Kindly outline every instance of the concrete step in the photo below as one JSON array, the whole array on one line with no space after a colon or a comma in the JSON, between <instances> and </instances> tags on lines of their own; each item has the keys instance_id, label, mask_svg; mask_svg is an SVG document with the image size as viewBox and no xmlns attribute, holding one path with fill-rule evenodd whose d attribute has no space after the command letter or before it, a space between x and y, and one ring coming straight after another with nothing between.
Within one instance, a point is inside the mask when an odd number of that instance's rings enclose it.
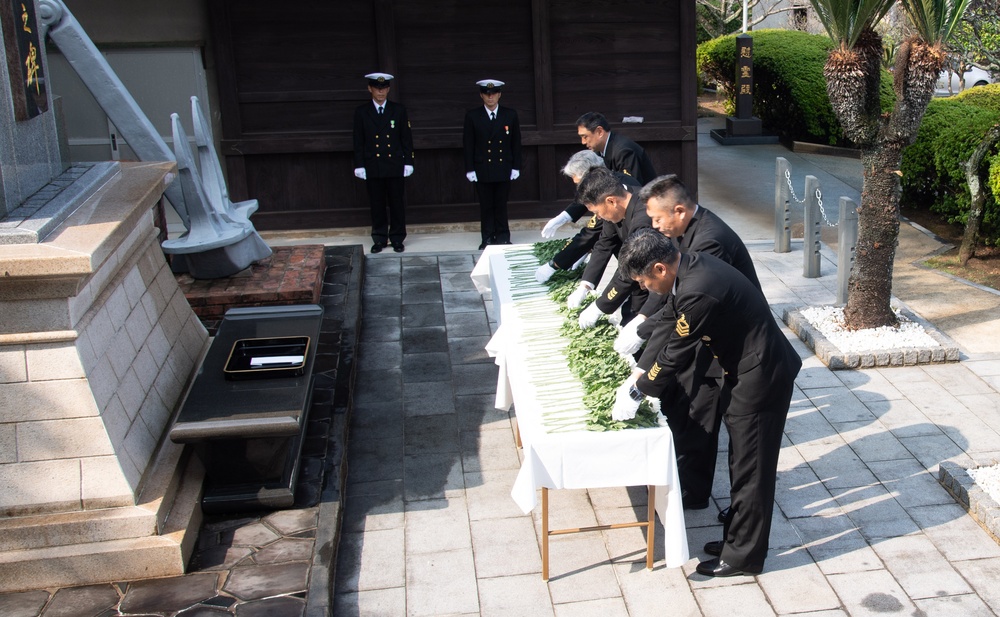
<instances>
[{"instance_id":1,"label":"concrete step","mask_svg":"<svg viewBox=\"0 0 1000 617\"><path fill-rule=\"evenodd\" d=\"M0 592L80 585L178 575L183 573L185 565L182 548L175 537L149 536L149 537L114 540L23 550L0 552Z\"/></svg>"},{"instance_id":2,"label":"concrete step","mask_svg":"<svg viewBox=\"0 0 1000 617\"><path fill-rule=\"evenodd\" d=\"M6 519L0 523L0 593L33 589L94 584L183 574L194 548L202 519L200 504L204 472L200 462L181 446L166 441L157 457L157 461L140 495L138 506L92 511Z\"/></svg>"}]
</instances>

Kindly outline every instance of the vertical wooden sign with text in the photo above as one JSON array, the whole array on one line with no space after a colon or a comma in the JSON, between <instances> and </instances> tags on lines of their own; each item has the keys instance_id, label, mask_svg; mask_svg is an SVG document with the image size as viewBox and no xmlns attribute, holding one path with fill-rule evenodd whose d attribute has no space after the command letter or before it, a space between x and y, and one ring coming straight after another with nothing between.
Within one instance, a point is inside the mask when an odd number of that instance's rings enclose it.
<instances>
[{"instance_id":1,"label":"vertical wooden sign with text","mask_svg":"<svg viewBox=\"0 0 1000 617\"><path fill-rule=\"evenodd\" d=\"M35 10L34 0L0 0L0 16L2 20L3 36L16 120L27 120L43 113L48 109L47 95L42 65L42 50Z\"/></svg>"}]
</instances>

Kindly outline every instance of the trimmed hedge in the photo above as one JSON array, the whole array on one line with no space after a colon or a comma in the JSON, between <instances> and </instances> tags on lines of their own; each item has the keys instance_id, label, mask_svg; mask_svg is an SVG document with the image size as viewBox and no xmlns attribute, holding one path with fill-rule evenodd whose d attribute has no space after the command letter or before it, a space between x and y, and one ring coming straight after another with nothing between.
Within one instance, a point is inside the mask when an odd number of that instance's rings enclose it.
<instances>
[{"instance_id":1,"label":"trimmed hedge","mask_svg":"<svg viewBox=\"0 0 1000 617\"><path fill-rule=\"evenodd\" d=\"M823 67L834 44L829 37L790 30L764 29L750 32L753 39L755 95L753 105L753 114L761 119L764 126L785 141L798 141L841 146L849 146L827 96ZM725 89L727 96L727 112L735 109L736 35L727 35L703 43L697 47L697 69ZM894 98L891 87L891 76L883 71L881 88L884 108L890 109Z\"/></svg>"},{"instance_id":2,"label":"trimmed hedge","mask_svg":"<svg viewBox=\"0 0 1000 617\"><path fill-rule=\"evenodd\" d=\"M902 204L904 208L926 209L939 214L950 223L965 224L971 203L971 198L964 171L964 165L990 128L1000 121L1000 83L987 86L976 87L950 98L932 99L923 118L915 143L904 150L902 165ZM989 176L985 187L987 195L980 232L981 240L989 244L996 244L1000 239L1000 210L995 196L1000 194L1000 155L995 147L985 163L989 165Z\"/></svg>"}]
</instances>

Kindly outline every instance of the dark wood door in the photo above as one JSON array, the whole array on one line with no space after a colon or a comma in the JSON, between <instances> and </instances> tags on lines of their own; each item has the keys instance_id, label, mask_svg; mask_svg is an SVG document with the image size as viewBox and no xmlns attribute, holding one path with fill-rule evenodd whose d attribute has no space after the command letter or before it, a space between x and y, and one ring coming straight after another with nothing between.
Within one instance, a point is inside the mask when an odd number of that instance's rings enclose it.
<instances>
[{"instance_id":1,"label":"dark wood door","mask_svg":"<svg viewBox=\"0 0 1000 617\"><path fill-rule=\"evenodd\" d=\"M466 181L462 152L462 127L465 111L482 104L474 82L487 77L506 81L501 103L519 111L524 157L521 178L513 183L510 207L511 218L541 218L555 215L573 196L573 183L558 172L568 157L580 148L574 121L585 111L602 111L611 121L612 129L631 136L648 150L659 173L677 173L696 191L696 94L693 0L476 0L307 0L289 5L263 0L209 0L213 45L216 56L223 130L222 143L233 199L258 198L261 208L253 218L259 229L297 229L365 226L370 223L364 182L353 177L352 126L354 108L370 99L363 74L380 70L396 75L389 97L406 106L413 126L416 172L406 183L408 223L479 221L473 186ZM642 123L622 123L624 117L642 117Z\"/></svg>"}]
</instances>

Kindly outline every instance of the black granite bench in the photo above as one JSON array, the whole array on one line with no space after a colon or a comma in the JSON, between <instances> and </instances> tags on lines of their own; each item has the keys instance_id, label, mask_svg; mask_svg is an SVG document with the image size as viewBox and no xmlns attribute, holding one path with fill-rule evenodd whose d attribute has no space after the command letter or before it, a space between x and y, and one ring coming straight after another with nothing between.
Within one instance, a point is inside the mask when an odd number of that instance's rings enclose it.
<instances>
[{"instance_id":1,"label":"black granite bench","mask_svg":"<svg viewBox=\"0 0 1000 617\"><path fill-rule=\"evenodd\" d=\"M192 444L206 469L206 483L202 505L206 512L238 511L246 509L287 507L293 504L304 428L311 402L313 366L324 312L318 305L297 305L229 309L222 321L170 433L172 442Z\"/></svg>"}]
</instances>

